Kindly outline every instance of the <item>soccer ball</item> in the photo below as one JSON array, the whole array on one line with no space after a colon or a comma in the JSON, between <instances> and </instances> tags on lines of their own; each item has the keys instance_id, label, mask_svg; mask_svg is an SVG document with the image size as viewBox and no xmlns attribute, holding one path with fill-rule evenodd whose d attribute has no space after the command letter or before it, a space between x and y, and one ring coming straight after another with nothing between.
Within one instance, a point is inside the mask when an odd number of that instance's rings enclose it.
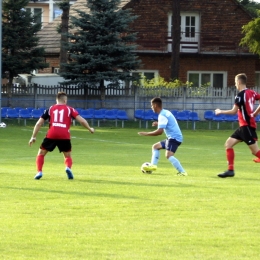
<instances>
[{"instance_id":1,"label":"soccer ball","mask_svg":"<svg viewBox=\"0 0 260 260\"><path fill-rule=\"evenodd\" d=\"M3 122L0 123L0 128L5 128L6 126L7 125Z\"/></svg>"},{"instance_id":2,"label":"soccer ball","mask_svg":"<svg viewBox=\"0 0 260 260\"><path fill-rule=\"evenodd\" d=\"M141 169L142 173L151 174L152 172L153 171L148 171L144 170L143 166L144 167L147 166L151 166L151 163L147 162L146 162L142 164Z\"/></svg>"}]
</instances>

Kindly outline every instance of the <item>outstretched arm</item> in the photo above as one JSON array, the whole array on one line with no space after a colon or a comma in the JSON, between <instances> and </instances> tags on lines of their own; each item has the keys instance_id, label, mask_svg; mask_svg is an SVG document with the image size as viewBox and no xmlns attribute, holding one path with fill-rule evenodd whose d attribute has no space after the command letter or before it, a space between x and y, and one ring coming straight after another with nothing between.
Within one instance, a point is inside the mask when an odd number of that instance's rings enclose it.
<instances>
[{"instance_id":1,"label":"outstretched arm","mask_svg":"<svg viewBox=\"0 0 260 260\"><path fill-rule=\"evenodd\" d=\"M149 132L138 132L139 135L144 136L157 136L162 134L163 133L163 129L161 128L156 129L155 131Z\"/></svg>"},{"instance_id":2,"label":"outstretched arm","mask_svg":"<svg viewBox=\"0 0 260 260\"><path fill-rule=\"evenodd\" d=\"M237 113L238 109L238 108L235 104L231 110L226 110L216 109L215 112L216 115L223 114L231 114L232 115Z\"/></svg>"}]
</instances>

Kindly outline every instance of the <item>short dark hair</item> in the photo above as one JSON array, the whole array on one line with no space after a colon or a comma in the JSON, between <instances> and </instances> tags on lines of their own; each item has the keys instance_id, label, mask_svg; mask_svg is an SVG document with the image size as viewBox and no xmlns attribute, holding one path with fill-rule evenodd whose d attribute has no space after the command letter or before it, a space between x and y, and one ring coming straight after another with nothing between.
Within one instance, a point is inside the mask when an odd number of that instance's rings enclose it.
<instances>
[{"instance_id":1,"label":"short dark hair","mask_svg":"<svg viewBox=\"0 0 260 260\"><path fill-rule=\"evenodd\" d=\"M152 98L151 103L155 103L156 104L160 107L162 107L162 102L161 98L157 97L153 98L153 100Z\"/></svg>"},{"instance_id":2,"label":"short dark hair","mask_svg":"<svg viewBox=\"0 0 260 260\"><path fill-rule=\"evenodd\" d=\"M56 96L56 99L60 100L61 99L68 96L67 95L65 92L58 92Z\"/></svg>"},{"instance_id":3,"label":"short dark hair","mask_svg":"<svg viewBox=\"0 0 260 260\"><path fill-rule=\"evenodd\" d=\"M242 84L246 85L247 81L247 77L245 73L241 73L236 75L237 80L240 80Z\"/></svg>"}]
</instances>

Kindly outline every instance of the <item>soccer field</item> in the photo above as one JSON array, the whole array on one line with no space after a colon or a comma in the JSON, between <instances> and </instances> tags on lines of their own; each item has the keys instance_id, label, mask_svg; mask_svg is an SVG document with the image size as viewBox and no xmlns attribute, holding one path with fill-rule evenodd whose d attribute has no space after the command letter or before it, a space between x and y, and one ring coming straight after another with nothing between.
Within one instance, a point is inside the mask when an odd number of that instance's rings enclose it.
<instances>
[{"instance_id":1,"label":"soccer field","mask_svg":"<svg viewBox=\"0 0 260 260\"><path fill-rule=\"evenodd\" d=\"M238 144L235 148L235 170L236 174L235 178L219 179L216 174L227 169L224 147L224 142L233 130L183 130L184 141L177 151L176 155L189 175L185 177L176 176L176 171L166 159L162 150L157 172L150 175L141 173L140 167L145 161L150 161L152 144L166 137L164 135L155 137L144 137L137 135L139 128L110 128L106 127L96 128L96 132L92 135L80 126L75 126L71 129L73 152L73 168L74 180L68 180L64 168L63 156L56 150L46 156L42 180L34 180L35 171L35 158L40 144L48 127L43 127L38 135L37 142L31 147L27 146L31 136L32 126L8 126L0 129L0 201L0 259L64 259L111 260L167 260L206 259L215 260L260 259L260 232L259 217L260 165L252 162L253 157L245 144Z\"/></svg>"}]
</instances>

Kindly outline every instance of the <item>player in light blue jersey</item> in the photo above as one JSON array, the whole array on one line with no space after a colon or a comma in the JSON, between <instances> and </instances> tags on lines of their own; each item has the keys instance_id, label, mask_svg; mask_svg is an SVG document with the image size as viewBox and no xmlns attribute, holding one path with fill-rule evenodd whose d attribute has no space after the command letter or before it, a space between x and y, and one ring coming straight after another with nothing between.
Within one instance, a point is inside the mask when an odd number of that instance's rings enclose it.
<instances>
[{"instance_id":1,"label":"player in light blue jersey","mask_svg":"<svg viewBox=\"0 0 260 260\"><path fill-rule=\"evenodd\" d=\"M187 176L186 172L179 161L174 155L181 144L183 140L182 134L178 124L174 116L169 110L163 109L162 102L161 98L156 97L151 100L151 107L154 112L158 114L158 122L153 122L152 125L157 127L156 131L148 132L138 132L139 135L144 136L156 136L160 135L164 132L166 135L167 139L156 143L152 146L152 154L151 165L143 167L145 171L153 171L157 169L157 165L159 160L160 153L160 149L166 149L165 156L178 171L177 175L183 176Z\"/></svg>"}]
</instances>

